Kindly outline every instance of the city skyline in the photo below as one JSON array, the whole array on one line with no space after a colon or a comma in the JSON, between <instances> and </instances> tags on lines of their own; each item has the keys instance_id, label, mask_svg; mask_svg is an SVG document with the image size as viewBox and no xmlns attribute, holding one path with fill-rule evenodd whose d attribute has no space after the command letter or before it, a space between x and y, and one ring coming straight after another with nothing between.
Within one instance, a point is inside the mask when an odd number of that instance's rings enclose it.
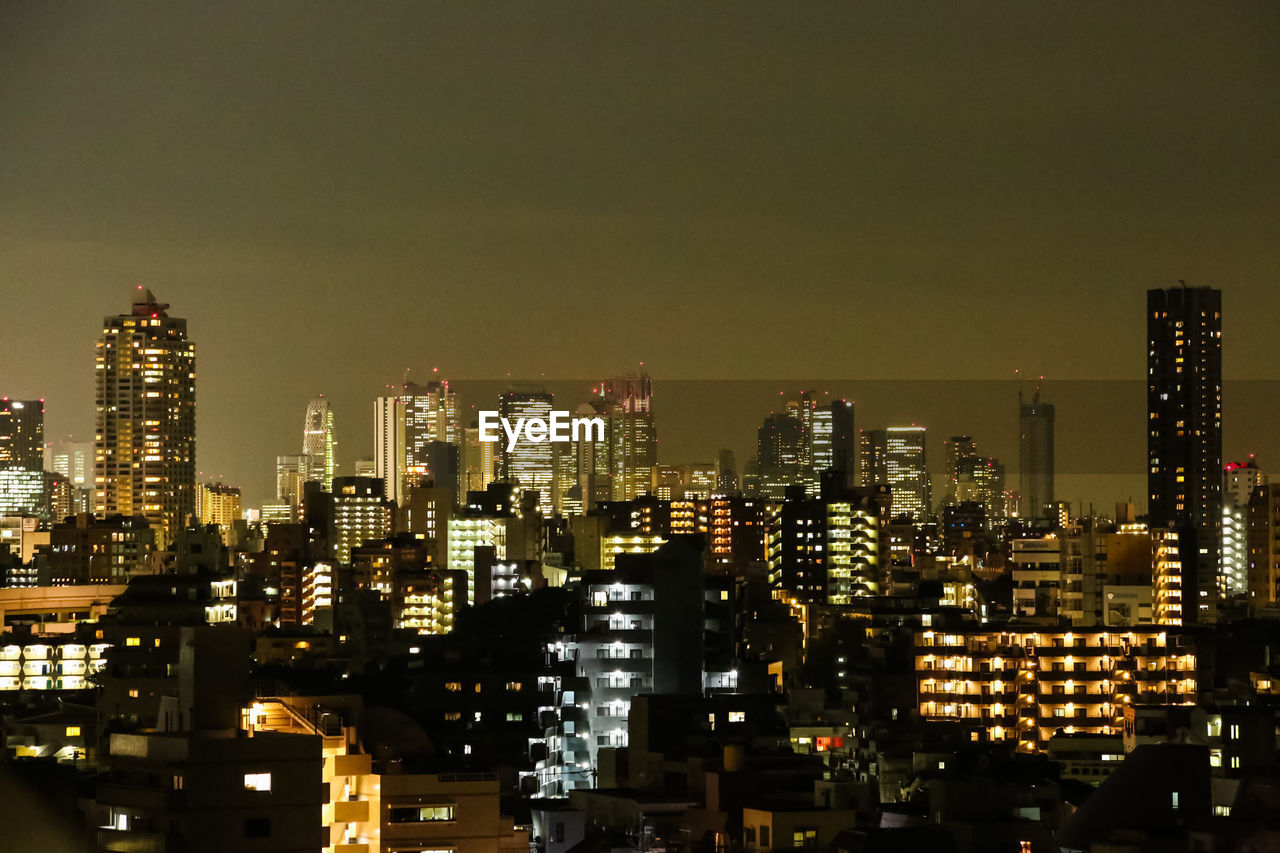
<instances>
[{"instance_id":1,"label":"city skyline","mask_svg":"<svg viewBox=\"0 0 1280 853\"><path fill-rule=\"evenodd\" d=\"M0 213L11 226L0 242L0 270L13 316L57 321L16 324L0 365L12 398L49 398L50 439L92 434L86 338L122 292L143 284L180 306L204 352L200 408L201 470L264 492L234 457L260 435L289 453L298 404L321 392L334 396L340 432L361 425L339 449L349 467L376 389L439 368L451 378L598 378L646 364L657 380L854 378L988 380L1045 375L1050 381L1142 378L1144 341L1130 327L1148 289L1187 282L1223 288L1228 311L1226 380L1274 380L1270 317L1280 311L1278 242L1280 70L1270 57L1280 11L1267 7L1207 21L1195 4L1170 4L1155 21L1138 11L1086 4L1060 20L1045 9L1005 10L997 27L980 7L938 5L930 11L816 3L804 19L759 9L728 22L702 11L671 7L659 22L634 9L536 23L483 5L464 15L426 6L354 23L336 8L299 33L288 16L225 3L216 15L181 5L161 12L85 9L73 28L43 5L7 9L7 73L0 78L0 109L15 119L0 129ZM984 424L927 424L933 432L987 432ZM246 331L243 317L269 317L270 334ZM639 75L630 59L657 55L667 60ZM23 360L40 353L39 377Z\"/></svg>"},{"instance_id":2,"label":"city skyline","mask_svg":"<svg viewBox=\"0 0 1280 853\"><path fill-rule=\"evenodd\" d=\"M826 386L828 399L848 398L859 405L858 430L919 424L929 429L928 469L936 481L945 471L940 450L947 434L970 432L1016 477L1018 469L1016 402L994 402L1044 385L1047 403L1060 403L1064 394L1075 415L1074 427L1058 437L1058 480L1067 486L1058 497L1080 510L1089 505L1105 513L1114 502L1129 500L1144 508L1141 412L1142 383L1119 380L1096 382L1030 378L999 381L887 380L740 380L729 382L657 379L655 418L666 440L658 462L665 465L704 463L714 460L719 450L728 446L743 462L752 458L756 441L752 421L782 408L780 401L803 390ZM279 446L260 436L253 446L228 451L222 430L205 426L198 447L221 445L226 465L206 467L204 453L196 457L200 482L227 482L243 489L247 508L271 502L276 494L274 457L299 451L296 410L289 425L275 425L271 433L294 432ZM1266 471L1271 459L1280 458L1280 444L1268 434L1266 413L1253 403L1266 396L1265 382L1226 382L1224 460L1255 456ZM305 407L321 401L337 424L334 432L342 452L336 457L337 474L353 475L357 460L374 458L376 446L367 408L390 386L381 386L366 396L354 389L338 389L296 402ZM459 399L459 420L469 425L479 407L493 406L511 385L545 386L560 400L577 404L589 399L601 379L454 379L434 368L427 383L449 378ZM1132 433L1122 451L1098 447L1097 437L1117 438L1113 426ZM213 409L200 423L241 412L205 399L197 414ZM698 405L725 409L719 421L702 417ZM68 440L45 426L46 445ZM46 423L58 411L60 400L46 401ZM340 414L333 417L334 400L346 400ZM1228 336L1227 355L1234 349L1234 338ZM1095 419L1105 414L1112 425ZM1118 416L1127 406L1134 414ZM201 378L208 362L202 358Z\"/></svg>"},{"instance_id":3,"label":"city skyline","mask_svg":"<svg viewBox=\"0 0 1280 853\"><path fill-rule=\"evenodd\" d=\"M7 322L0 360L0 792L21 817L0 830L0 848L60 853L593 853L1067 853L1280 850L1280 287L1280 4L1001 4L971 0L680 3L343 2L0 3L0 274Z\"/></svg>"}]
</instances>

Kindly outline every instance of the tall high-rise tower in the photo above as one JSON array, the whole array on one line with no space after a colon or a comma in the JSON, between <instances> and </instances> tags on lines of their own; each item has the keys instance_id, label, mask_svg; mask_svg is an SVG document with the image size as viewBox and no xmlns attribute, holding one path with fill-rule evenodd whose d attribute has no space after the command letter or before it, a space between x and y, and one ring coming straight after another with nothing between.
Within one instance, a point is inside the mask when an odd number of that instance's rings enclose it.
<instances>
[{"instance_id":1,"label":"tall high-rise tower","mask_svg":"<svg viewBox=\"0 0 1280 853\"><path fill-rule=\"evenodd\" d=\"M1054 434L1055 410L1053 405L1040 401L1040 389L1037 384L1030 403L1024 402L1019 393L1019 452L1020 516L1040 521L1051 517L1049 506L1054 501Z\"/></svg>"},{"instance_id":2,"label":"tall high-rise tower","mask_svg":"<svg viewBox=\"0 0 1280 853\"><path fill-rule=\"evenodd\" d=\"M1221 291L1210 287L1182 287L1148 290L1147 308L1148 348L1148 472L1149 518L1150 526L1175 528L1179 534L1185 622L1215 622L1222 556L1222 422Z\"/></svg>"},{"instance_id":3,"label":"tall high-rise tower","mask_svg":"<svg viewBox=\"0 0 1280 853\"><path fill-rule=\"evenodd\" d=\"M94 511L99 514L142 515L161 531L161 539L170 539L195 511L195 346L187 337L187 320L167 316L168 304L159 303L149 290L139 287L129 313L105 318L96 353L96 405Z\"/></svg>"},{"instance_id":4,"label":"tall high-rise tower","mask_svg":"<svg viewBox=\"0 0 1280 853\"><path fill-rule=\"evenodd\" d=\"M533 442L522 436L511 450L507 449L506 441L501 441L500 478L517 484L521 490L535 490L539 492L539 507L544 514L551 515L554 509L554 445L549 441ZM513 389L500 395L499 415L513 425L521 418L538 418L549 420L554 400L553 395L542 389Z\"/></svg>"},{"instance_id":5,"label":"tall high-rise tower","mask_svg":"<svg viewBox=\"0 0 1280 853\"><path fill-rule=\"evenodd\" d=\"M652 378L647 374L604 380L599 388L609 417L612 482L612 497L616 500L629 500L653 491L656 484L657 452L657 434L652 411Z\"/></svg>"},{"instance_id":6,"label":"tall high-rise tower","mask_svg":"<svg viewBox=\"0 0 1280 853\"><path fill-rule=\"evenodd\" d=\"M384 494L388 500L398 505L403 497L405 462L405 415L402 400L399 396L383 396L375 399L374 408L374 476L384 482Z\"/></svg>"},{"instance_id":7,"label":"tall high-rise tower","mask_svg":"<svg viewBox=\"0 0 1280 853\"><path fill-rule=\"evenodd\" d=\"M458 421L457 394L450 389L448 381L433 381L423 384L405 383L400 399L404 422L404 484L406 488L424 478L434 480L439 472L432 469L433 444L444 441L461 449L463 437Z\"/></svg>"},{"instance_id":8,"label":"tall high-rise tower","mask_svg":"<svg viewBox=\"0 0 1280 853\"><path fill-rule=\"evenodd\" d=\"M303 445L303 482L320 482L325 491L330 491L336 471L336 441L333 414L327 399L320 395L310 400L307 407L304 424Z\"/></svg>"}]
</instances>

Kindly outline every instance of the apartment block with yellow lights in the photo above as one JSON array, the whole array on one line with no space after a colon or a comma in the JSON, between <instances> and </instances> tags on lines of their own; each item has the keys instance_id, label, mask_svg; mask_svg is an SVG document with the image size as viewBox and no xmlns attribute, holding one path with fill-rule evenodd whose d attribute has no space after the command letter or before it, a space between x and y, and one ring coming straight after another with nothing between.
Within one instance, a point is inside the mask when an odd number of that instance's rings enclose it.
<instances>
[{"instance_id":1,"label":"apartment block with yellow lights","mask_svg":"<svg viewBox=\"0 0 1280 853\"><path fill-rule=\"evenodd\" d=\"M947 632L927 630L916 633L915 657L920 715L927 720L969 723L988 740L1013 744L1019 752L1044 752L1054 733L1121 734L1126 706L1133 705L1194 705L1197 699L1196 655L1187 637L1162 628L1114 630L1006 626L998 629L965 628Z\"/></svg>"},{"instance_id":2,"label":"apartment block with yellow lights","mask_svg":"<svg viewBox=\"0 0 1280 853\"><path fill-rule=\"evenodd\" d=\"M359 751L354 728L344 724L357 713L359 700L353 697L289 697L263 697L242 710L242 728L251 738L284 734L319 736L322 740L323 764L321 774L325 796L320 815L325 839L324 853L402 853L424 851L493 853L530 850L527 830L517 830L511 818L502 816L499 803L500 786L496 774L383 772L389 769Z\"/></svg>"}]
</instances>

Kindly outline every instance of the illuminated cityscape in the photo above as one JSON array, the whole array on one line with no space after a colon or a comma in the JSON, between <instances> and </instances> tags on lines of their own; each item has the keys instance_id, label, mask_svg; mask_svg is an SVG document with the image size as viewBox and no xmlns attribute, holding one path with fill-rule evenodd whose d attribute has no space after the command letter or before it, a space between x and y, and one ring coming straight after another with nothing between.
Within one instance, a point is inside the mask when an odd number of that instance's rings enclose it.
<instances>
[{"instance_id":1,"label":"illuminated cityscape","mask_svg":"<svg viewBox=\"0 0 1280 853\"><path fill-rule=\"evenodd\" d=\"M630 4L549 10L500 4L386 7L267 5L12 9L0 97L0 204L15 227L0 240L0 280L11 282L0 405L0 783L14 816L0 831L0 851L136 853L1172 853L1280 851L1280 497L1275 335L1280 134L1275 10L1264 8L872 8L866 4L650 10Z\"/></svg>"}]
</instances>

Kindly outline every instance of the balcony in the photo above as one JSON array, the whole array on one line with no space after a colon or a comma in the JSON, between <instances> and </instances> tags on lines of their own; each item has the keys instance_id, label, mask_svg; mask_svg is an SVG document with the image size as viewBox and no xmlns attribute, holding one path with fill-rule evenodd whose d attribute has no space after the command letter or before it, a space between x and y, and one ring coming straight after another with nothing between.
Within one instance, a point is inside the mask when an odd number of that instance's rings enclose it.
<instances>
[{"instance_id":1,"label":"balcony","mask_svg":"<svg viewBox=\"0 0 1280 853\"><path fill-rule=\"evenodd\" d=\"M338 801L334 803L334 822L350 823L357 822L365 822L369 820L369 802L365 800L353 800L351 801Z\"/></svg>"}]
</instances>

